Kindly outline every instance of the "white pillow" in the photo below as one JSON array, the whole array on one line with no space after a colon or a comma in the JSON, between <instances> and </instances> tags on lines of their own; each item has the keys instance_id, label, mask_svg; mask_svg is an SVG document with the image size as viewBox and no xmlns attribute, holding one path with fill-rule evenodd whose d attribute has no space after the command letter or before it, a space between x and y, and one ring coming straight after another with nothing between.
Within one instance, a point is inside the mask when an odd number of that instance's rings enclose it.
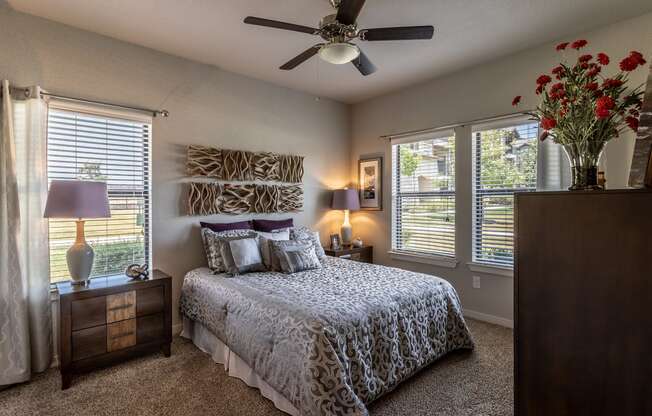
<instances>
[{"instance_id":1,"label":"white pillow","mask_svg":"<svg viewBox=\"0 0 652 416\"><path fill-rule=\"evenodd\" d=\"M272 232L256 232L259 236L260 250L262 257L263 263L268 270L271 270L272 262L272 251L270 246L269 241L286 241L290 239L290 233L289 229L284 229L284 230Z\"/></svg>"}]
</instances>

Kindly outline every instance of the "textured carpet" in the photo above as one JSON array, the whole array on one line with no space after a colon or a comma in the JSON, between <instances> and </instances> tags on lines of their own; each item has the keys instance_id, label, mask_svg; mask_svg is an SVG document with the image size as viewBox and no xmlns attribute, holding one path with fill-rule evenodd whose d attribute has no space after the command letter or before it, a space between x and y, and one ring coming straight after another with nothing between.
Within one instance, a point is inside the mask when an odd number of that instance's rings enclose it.
<instances>
[{"instance_id":1,"label":"textured carpet","mask_svg":"<svg viewBox=\"0 0 652 416\"><path fill-rule=\"evenodd\" d=\"M214 415L286 415L273 407L272 403L259 395L258 390L246 386L242 381L227 376L222 365L216 364L186 339L175 338L170 359L155 354L74 378L72 388L61 392L59 373L55 368L35 377L31 382L0 391L0 415L74 415L78 416L123 415L177 415L181 416ZM422 371L390 393L369 406L371 415L452 415L456 416L513 415L513 354L511 330L472 320L468 322L477 345L476 351L452 353Z\"/></svg>"}]
</instances>

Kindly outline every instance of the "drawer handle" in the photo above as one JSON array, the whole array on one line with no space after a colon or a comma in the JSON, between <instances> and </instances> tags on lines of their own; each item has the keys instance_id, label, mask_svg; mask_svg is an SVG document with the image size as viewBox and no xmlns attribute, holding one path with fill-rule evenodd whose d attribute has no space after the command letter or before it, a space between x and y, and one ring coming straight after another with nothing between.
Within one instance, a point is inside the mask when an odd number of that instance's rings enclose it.
<instances>
[{"instance_id":1,"label":"drawer handle","mask_svg":"<svg viewBox=\"0 0 652 416\"><path fill-rule=\"evenodd\" d=\"M108 309L110 312L113 311L125 309L130 308L134 305L132 304L126 304L128 305L124 305L113 307Z\"/></svg>"},{"instance_id":2,"label":"drawer handle","mask_svg":"<svg viewBox=\"0 0 652 416\"><path fill-rule=\"evenodd\" d=\"M127 332L115 335L110 338L113 339L114 339L126 337L134 335L134 332L132 331L128 332Z\"/></svg>"}]
</instances>

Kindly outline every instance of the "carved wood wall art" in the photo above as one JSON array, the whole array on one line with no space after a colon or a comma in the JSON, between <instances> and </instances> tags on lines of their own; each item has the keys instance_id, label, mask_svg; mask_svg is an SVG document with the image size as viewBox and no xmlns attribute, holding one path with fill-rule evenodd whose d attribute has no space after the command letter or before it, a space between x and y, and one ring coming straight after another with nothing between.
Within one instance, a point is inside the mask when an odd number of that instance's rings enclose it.
<instances>
[{"instance_id":1,"label":"carved wood wall art","mask_svg":"<svg viewBox=\"0 0 652 416\"><path fill-rule=\"evenodd\" d=\"M240 214L255 213L297 212L303 208L303 191L301 185L268 185L246 184L239 185L212 183L191 182L188 194L188 215L202 215L225 214L235 215Z\"/></svg>"},{"instance_id":2,"label":"carved wood wall art","mask_svg":"<svg viewBox=\"0 0 652 416\"><path fill-rule=\"evenodd\" d=\"M187 151L187 171L190 176L201 176L230 181L271 181L293 183L301 183L303 175L303 156L283 155L267 152L253 152L219 149L205 146L191 145Z\"/></svg>"}]
</instances>

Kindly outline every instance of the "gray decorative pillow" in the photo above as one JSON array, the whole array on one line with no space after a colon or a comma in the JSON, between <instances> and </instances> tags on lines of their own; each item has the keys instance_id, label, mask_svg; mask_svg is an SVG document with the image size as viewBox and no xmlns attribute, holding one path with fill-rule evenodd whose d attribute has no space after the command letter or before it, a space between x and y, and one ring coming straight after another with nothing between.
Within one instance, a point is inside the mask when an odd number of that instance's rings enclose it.
<instances>
[{"instance_id":1,"label":"gray decorative pillow","mask_svg":"<svg viewBox=\"0 0 652 416\"><path fill-rule=\"evenodd\" d=\"M271 247L269 243L271 241L288 241L290 238L290 233L288 229L283 230L278 232L258 232L260 249L263 260L263 262L268 270L272 270L272 254Z\"/></svg>"},{"instance_id":2,"label":"gray decorative pillow","mask_svg":"<svg viewBox=\"0 0 652 416\"><path fill-rule=\"evenodd\" d=\"M305 245L301 246L289 247L281 251L280 263L283 272L290 274L307 270L321 268L322 266L316 255L315 250L313 245Z\"/></svg>"},{"instance_id":3,"label":"gray decorative pillow","mask_svg":"<svg viewBox=\"0 0 652 416\"><path fill-rule=\"evenodd\" d=\"M327 257L321 244L319 232L318 231L314 231L304 226L291 229L291 240L311 240L315 250L316 256L320 259Z\"/></svg>"},{"instance_id":4,"label":"gray decorative pillow","mask_svg":"<svg viewBox=\"0 0 652 416\"><path fill-rule=\"evenodd\" d=\"M225 267L227 273L233 276L250 272L266 271L262 258L259 246L258 237L254 235L229 237L219 237L220 249Z\"/></svg>"},{"instance_id":5,"label":"gray decorative pillow","mask_svg":"<svg viewBox=\"0 0 652 416\"><path fill-rule=\"evenodd\" d=\"M220 249L219 238L223 237L246 236L256 236L252 230L228 230L220 232L215 232L207 228L202 228L201 232L208 266L214 273L224 273L226 270Z\"/></svg>"},{"instance_id":6,"label":"gray decorative pillow","mask_svg":"<svg viewBox=\"0 0 652 416\"><path fill-rule=\"evenodd\" d=\"M284 260L283 251L308 247L312 247L313 245L311 240L298 240L276 241L271 240L268 242L271 248L272 259L271 262L271 270L276 272L283 271L282 263Z\"/></svg>"}]
</instances>

